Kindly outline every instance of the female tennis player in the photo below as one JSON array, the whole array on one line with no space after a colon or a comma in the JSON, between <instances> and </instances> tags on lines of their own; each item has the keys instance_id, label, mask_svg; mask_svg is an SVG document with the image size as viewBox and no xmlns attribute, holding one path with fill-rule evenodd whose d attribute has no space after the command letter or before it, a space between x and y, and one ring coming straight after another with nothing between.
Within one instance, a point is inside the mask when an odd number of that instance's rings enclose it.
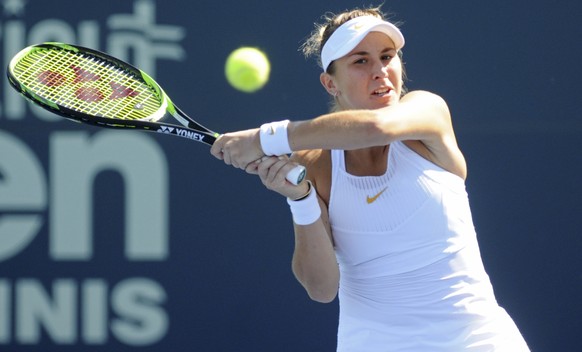
<instances>
[{"instance_id":1,"label":"female tennis player","mask_svg":"<svg viewBox=\"0 0 582 352\"><path fill-rule=\"evenodd\" d=\"M307 121L279 121L263 125L259 128L222 135L210 150L212 154L226 163L258 175L267 188L287 197L294 223L296 243L292 265L295 275L313 300L330 303L339 294L340 309L337 351L427 351L431 352L486 351L522 352L530 350L512 319L497 302L481 258L464 183L467 173L465 160L457 144L447 104L440 96L424 91L405 92L403 85L404 69L400 54L405 42L399 28L387 21L378 7L349 11L326 19L325 23L318 25L303 47L307 55L318 54L322 68L321 83L334 100L332 112ZM295 187L285 180L285 175L298 163L307 166L309 180ZM292 158L278 157L293 152Z\"/></svg>"}]
</instances>

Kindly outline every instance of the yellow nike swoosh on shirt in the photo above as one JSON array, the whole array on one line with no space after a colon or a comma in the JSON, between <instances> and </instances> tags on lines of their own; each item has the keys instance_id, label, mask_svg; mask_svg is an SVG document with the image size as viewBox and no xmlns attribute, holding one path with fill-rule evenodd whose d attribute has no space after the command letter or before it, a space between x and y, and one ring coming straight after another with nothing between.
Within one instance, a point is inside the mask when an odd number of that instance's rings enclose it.
<instances>
[{"instance_id":1,"label":"yellow nike swoosh on shirt","mask_svg":"<svg viewBox=\"0 0 582 352\"><path fill-rule=\"evenodd\" d=\"M368 196L367 197L367 203L370 204L371 204L377 200L384 191L386 191L387 187L386 187L383 189L378 193L372 197Z\"/></svg>"}]
</instances>

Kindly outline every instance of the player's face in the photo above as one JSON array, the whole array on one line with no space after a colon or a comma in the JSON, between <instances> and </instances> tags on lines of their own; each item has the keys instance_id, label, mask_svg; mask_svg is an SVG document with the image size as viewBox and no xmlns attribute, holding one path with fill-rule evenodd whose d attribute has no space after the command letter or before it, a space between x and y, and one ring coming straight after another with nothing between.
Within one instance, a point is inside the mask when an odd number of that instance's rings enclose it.
<instances>
[{"instance_id":1,"label":"player's face","mask_svg":"<svg viewBox=\"0 0 582 352\"><path fill-rule=\"evenodd\" d=\"M375 109L398 103L402 88L402 64L392 40L385 34L378 32L371 32L347 55L335 61L335 73L330 78L337 92L337 99L342 109Z\"/></svg>"}]
</instances>

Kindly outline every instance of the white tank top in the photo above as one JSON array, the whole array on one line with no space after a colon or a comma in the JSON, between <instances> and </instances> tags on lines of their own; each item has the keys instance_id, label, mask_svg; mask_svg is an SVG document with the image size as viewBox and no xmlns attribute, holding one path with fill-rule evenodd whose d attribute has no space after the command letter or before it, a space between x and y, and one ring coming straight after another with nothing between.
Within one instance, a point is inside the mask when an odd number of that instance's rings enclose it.
<instances>
[{"instance_id":1,"label":"white tank top","mask_svg":"<svg viewBox=\"0 0 582 352\"><path fill-rule=\"evenodd\" d=\"M448 351L501 351L516 352L529 351L513 321L497 303L488 277L482 263L463 180L421 157L400 141L390 144L386 174L379 176L353 176L346 172L343 150L332 150L332 186L329 205L329 216L340 269L338 351L370 352L377 351Z\"/></svg>"}]
</instances>

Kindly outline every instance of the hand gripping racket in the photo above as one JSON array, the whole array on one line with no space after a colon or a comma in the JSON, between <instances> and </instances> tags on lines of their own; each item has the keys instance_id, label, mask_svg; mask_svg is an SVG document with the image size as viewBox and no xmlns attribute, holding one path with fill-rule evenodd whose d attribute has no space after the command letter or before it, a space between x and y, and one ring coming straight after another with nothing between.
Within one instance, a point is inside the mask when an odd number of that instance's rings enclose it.
<instances>
[{"instance_id":1,"label":"hand gripping racket","mask_svg":"<svg viewBox=\"0 0 582 352\"><path fill-rule=\"evenodd\" d=\"M49 111L71 120L95 126L119 129L142 130L182 137L209 145L214 143L219 134L203 126L181 111L170 99L159 85L146 73L127 63L101 52L88 48L60 43L50 42L27 47L14 56L7 69L7 76L12 86L25 97ZM306 172L304 166L296 166L286 177L289 182L297 184L303 180ZM182 125L162 122L172 118Z\"/></svg>"}]
</instances>

